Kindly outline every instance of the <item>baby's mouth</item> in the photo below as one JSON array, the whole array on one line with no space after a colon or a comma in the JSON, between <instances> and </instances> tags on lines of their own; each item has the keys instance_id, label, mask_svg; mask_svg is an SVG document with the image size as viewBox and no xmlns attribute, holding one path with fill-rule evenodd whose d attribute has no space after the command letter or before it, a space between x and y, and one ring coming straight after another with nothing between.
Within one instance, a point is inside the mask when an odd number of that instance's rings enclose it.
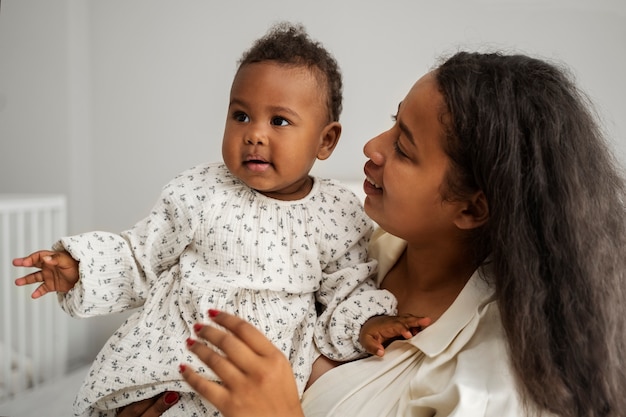
<instances>
[{"instance_id":1,"label":"baby's mouth","mask_svg":"<svg viewBox=\"0 0 626 417\"><path fill-rule=\"evenodd\" d=\"M257 156L249 156L251 157L247 157L244 163L249 169L260 172L265 171L271 165L268 161L261 157Z\"/></svg>"}]
</instances>

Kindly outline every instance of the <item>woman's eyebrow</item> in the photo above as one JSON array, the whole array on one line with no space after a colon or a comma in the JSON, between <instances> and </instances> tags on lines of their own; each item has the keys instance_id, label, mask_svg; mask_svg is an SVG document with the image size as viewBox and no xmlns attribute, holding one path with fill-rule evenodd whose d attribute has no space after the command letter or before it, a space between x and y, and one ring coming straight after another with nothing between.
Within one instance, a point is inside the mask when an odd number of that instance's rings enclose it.
<instances>
[{"instance_id":1,"label":"woman's eyebrow","mask_svg":"<svg viewBox=\"0 0 626 417\"><path fill-rule=\"evenodd\" d=\"M398 121L398 125L401 131L413 145L414 146L415 146L415 142L412 133L409 129L407 125L401 121Z\"/></svg>"}]
</instances>

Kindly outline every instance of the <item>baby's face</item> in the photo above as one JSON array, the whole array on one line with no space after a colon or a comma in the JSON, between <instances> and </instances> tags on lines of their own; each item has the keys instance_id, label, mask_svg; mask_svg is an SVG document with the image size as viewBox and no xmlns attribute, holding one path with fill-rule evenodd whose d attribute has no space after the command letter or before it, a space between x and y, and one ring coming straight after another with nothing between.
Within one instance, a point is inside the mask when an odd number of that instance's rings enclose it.
<instances>
[{"instance_id":1,"label":"baby's face","mask_svg":"<svg viewBox=\"0 0 626 417\"><path fill-rule=\"evenodd\" d=\"M308 174L324 144L324 137L328 120L325 89L308 68L281 65L271 61L243 65L233 80L222 148L223 159L229 170L249 186L268 196L283 200L294 200L306 196L311 188L312 182Z\"/></svg>"}]
</instances>

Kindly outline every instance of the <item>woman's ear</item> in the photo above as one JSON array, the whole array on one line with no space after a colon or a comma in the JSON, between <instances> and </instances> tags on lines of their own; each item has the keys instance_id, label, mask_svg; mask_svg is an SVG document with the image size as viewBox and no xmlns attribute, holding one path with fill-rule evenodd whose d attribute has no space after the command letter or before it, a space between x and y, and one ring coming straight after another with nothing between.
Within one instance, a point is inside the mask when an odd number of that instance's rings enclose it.
<instances>
[{"instance_id":1,"label":"woman's ear","mask_svg":"<svg viewBox=\"0 0 626 417\"><path fill-rule=\"evenodd\" d=\"M330 124L326 125L322 132L321 141L317 156L318 160L324 160L328 158L332 153L337 144L340 137L342 130L342 125L338 122L331 122Z\"/></svg>"},{"instance_id":2,"label":"woman's ear","mask_svg":"<svg viewBox=\"0 0 626 417\"><path fill-rule=\"evenodd\" d=\"M489 220L489 208L486 196L482 191L478 191L467 200L464 204L455 220L455 224L459 229L470 230L482 226Z\"/></svg>"}]
</instances>

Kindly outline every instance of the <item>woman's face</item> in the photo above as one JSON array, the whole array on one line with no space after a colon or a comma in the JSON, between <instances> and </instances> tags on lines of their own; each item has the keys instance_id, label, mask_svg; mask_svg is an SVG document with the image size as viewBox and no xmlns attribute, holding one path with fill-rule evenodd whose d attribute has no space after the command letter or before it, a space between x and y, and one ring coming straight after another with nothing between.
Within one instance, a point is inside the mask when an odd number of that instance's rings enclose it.
<instances>
[{"instance_id":1,"label":"woman's face","mask_svg":"<svg viewBox=\"0 0 626 417\"><path fill-rule=\"evenodd\" d=\"M364 153L369 159L364 168L366 178L364 189L367 196L364 204L366 213L385 230L410 242L433 245L433 239L450 237L456 229L453 222L454 216L458 211L457 203L441 200L442 183L449 165L449 159L441 145L444 135L444 129L440 122L440 114L443 104L443 97L437 88L435 76L429 72L416 82L399 106L395 123L392 128L369 141L364 148Z\"/></svg>"}]
</instances>

